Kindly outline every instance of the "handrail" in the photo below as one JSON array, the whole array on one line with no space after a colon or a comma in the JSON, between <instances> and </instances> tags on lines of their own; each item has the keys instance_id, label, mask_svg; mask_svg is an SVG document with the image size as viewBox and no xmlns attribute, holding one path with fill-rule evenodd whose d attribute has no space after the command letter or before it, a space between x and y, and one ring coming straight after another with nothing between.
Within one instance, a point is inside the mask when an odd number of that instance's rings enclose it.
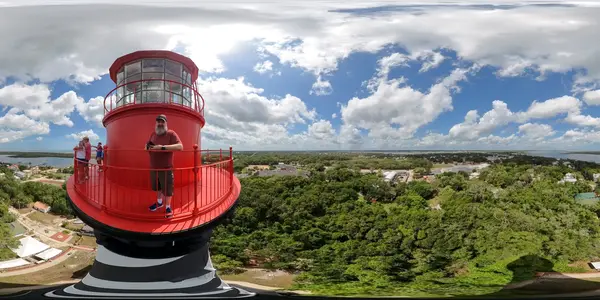
<instances>
[{"instance_id":1,"label":"handrail","mask_svg":"<svg viewBox=\"0 0 600 300\"><path fill-rule=\"evenodd\" d=\"M182 106L190 109L204 116L204 109L205 101L201 94L197 90L194 86L184 83L166 79L152 78L150 79L144 79L126 82L119 85L106 94L103 105L104 105L104 113L105 115L114 110L132 105L136 105L150 103L154 104L159 103ZM165 85L162 89L154 89L142 88L138 91L128 92L121 95L121 99L115 99L118 97L110 97L120 88L127 86L150 81L159 81L165 83L169 83L169 88L168 91ZM145 92L161 92L168 93L170 96L168 101L163 100L156 102L137 102L136 95ZM185 105L173 102L173 98L172 95L179 95L183 98L183 88L190 88L190 99L186 100L190 102L190 106ZM117 106L115 103L129 95L134 95L133 102ZM175 86L180 86L180 92L173 92L172 87ZM111 105L107 106L107 99L110 104ZM113 99L116 107L113 107Z\"/></svg>"},{"instance_id":2,"label":"handrail","mask_svg":"<svg viewBox=\"0 0 600 300\"><path fill-rule=\"evenodd\" d=\"M158 197L158 186L169 179L164 169L136 168L112 165L101 165L77 160L75 154L74 159L74 171L73 179L74 189L83 200L105 213L124 218L142 221L165 221L165 206L159 212L151 212L148 207L155 202ZM173 174L173 194L171 199L172 219L179 220L197 216L218 206L230 196L234 189L233 178L234 173L232 151L231 147L228 151L218 150L220 154L227 154L219 156L221 161L201 165L201 161L197 159L201 151L195 144L193 149L184 152L195 152L192 165L188 166L170 169ZM104 159L112 155L119 155L119 152L128 151L146 152L146 150L114 150L104 146ZM150 177L153 170L160 176L164 174L165 178ZM155 178L154 185L150 178Z\"/></svg>"}]
</instances>

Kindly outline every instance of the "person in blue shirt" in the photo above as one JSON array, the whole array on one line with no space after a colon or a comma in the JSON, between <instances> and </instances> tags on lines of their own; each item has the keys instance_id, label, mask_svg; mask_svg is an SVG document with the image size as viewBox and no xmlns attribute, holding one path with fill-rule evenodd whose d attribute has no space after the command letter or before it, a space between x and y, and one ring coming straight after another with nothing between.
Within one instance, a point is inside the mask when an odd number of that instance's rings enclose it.
<instances>
[{"instance_id":1,"label":"person in blue shirt","mask_svg":"<svg viewBox=\"0 0 600 300\"><path fill-rule=\"evenodd\" d=\"M91 146L96 149L96 161L99 166L98 172L102 172L102 167L104 155L102 143L100 142L98 142L97 146Z\"/></svg>"}]
</instances>

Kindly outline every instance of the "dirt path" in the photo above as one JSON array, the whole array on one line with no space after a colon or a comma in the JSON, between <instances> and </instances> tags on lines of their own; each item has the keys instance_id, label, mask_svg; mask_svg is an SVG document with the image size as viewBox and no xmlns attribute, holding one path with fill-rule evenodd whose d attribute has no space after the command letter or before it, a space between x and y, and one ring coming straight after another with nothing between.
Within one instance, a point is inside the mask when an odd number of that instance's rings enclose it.
<instances>
[{"instance_id":1,"label":"dirt path","mask_svg":"<svg viewBox=\"0 0 600 300\"><path fill-rule=\"evenodd\" d=\"M38 177L40 178L35 178L24 181L25 182L32 182L47 181L44 183L56 184L63 185L61 184L65 182L65 180L57 179L53 179L45 177Z\"/></svg>"}]
</instances>

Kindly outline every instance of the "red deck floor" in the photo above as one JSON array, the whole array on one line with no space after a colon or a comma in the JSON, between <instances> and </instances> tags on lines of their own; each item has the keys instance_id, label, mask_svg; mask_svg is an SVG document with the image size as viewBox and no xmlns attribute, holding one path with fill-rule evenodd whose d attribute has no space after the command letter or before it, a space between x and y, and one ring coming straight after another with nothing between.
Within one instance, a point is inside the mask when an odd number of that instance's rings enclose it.
<instances>
[{"instance_id":1,"label":"red deck floor","mask_svg":"<svg viewBox=\"0 0 600 300\"><path fill-rule=\"evenodd\" d=\"M73 203L88 216L108 226L127 231L144 233L161 234L187 230L210 222L228 210L236 201L240 192L240 182L234 175L232 182L228 171L203 166L201 175L202 181L198 183L196 198L194 195L194 183L180 187L175 187L171 205L173 210L173 218L165 219L165 206L151 213L147 208L157 200L156 192L149 189L136 189L121 185L105 179L105 173L90 170L90 178L83 184L75 186L75 176L71 176L67 182L67 191ZM196 207L200 210L199 214L193 215L195 197ZM102 203L107 208L108 212L101 209Z\"/></svg>"}]
</instances>

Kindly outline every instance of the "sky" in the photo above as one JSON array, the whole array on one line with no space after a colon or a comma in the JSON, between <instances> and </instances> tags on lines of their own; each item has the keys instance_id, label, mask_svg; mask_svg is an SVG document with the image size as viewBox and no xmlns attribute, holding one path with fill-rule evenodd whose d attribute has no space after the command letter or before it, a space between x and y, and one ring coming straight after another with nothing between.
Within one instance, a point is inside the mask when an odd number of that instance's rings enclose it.
<instances>
[{"instance_id":1,"label":"sky","mask_svg":"<svg viewBox=\"0 0 600 300\"><path fill-rule=\"evenodd\" d=\"M82 136L88 135L93 143L106 140L106 131L102 124L105 95L115 87L108 74L108 67L120 56L139 50L171 50L190 57L200 70L197 86L205 101L205 126L202 130L202 148L217 149L233 146L235 150L391 150L445 149L484 150L597 150L600 142L600 45L596 41L600 26L600 4L589 1L491 1L484 5L480 2L390 1L200 1L178 0L161 1L63 0L0 0L0 117L0 151L59 151L71 149Z\"/></svg>"}]
</instances>

